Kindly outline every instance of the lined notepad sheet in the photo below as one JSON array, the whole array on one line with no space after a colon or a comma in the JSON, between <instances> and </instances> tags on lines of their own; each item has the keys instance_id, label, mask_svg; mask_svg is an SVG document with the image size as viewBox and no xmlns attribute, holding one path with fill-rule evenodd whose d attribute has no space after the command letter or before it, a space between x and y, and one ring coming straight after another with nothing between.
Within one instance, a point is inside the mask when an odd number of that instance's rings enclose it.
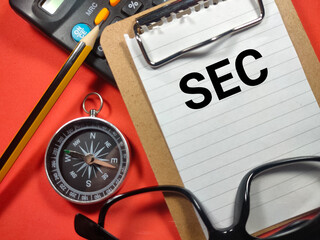
<instances>
[{"instance_id":1,"label":"lined notepad sheet","mask_svg":"<svg viewBox=\"0 0 320 240\"><path fill-rule=\"evenodd\" d=\"M127 44L153 109L183 182L204 204L214 224L219 227L226 227L232 222L233 210L236 191L240 181L247 171L258 165L270 161L287 157L320 154L320 120L319 109L274 0L264 0L266 16L262 23L252 28L180 58L156 70L150 68L143 58L135 40L125 36ZM227 0L175 20L151 31L141 34L153 59L160 58L191 43L195 43L253 19L258 16L258 6L252 0ZM279 185L264 191L265 202L253 207L253 211L264 211L273 213L267 218L257 218L269 226L289 218L286 208L290 209L294 199L299 195L305 198L294 210L296 215L318 207L320 196L316 199L306 196L305 190L314 188L314 192L319 195L319 179L313 178L303 181L297 177L290 180L293 189L283 188ZM268 72L267 78L262 83L255 86L249 86L242 81L235 67L235 62L239 54L251 48L261 54L262 58L245 57L243 61L245 72L251 80L261 77L261 70L266 68ZM204 107L192 110L185 102L201 103L205 98L203 94L187 94L180 89L180 83L183 77L192 72L203 75L201 80L191 79L188 83L189 88L209 89L213 99ZM224 92L235 89L236 93L219 100L208 73L206 67L223 61L223 64L215 69L218 77L229 76L228 80L220 84ZM248 231L253 232L259 229L253 225ZM286 207L279 211L279 202Z\"/></svg>"}]
</instances>

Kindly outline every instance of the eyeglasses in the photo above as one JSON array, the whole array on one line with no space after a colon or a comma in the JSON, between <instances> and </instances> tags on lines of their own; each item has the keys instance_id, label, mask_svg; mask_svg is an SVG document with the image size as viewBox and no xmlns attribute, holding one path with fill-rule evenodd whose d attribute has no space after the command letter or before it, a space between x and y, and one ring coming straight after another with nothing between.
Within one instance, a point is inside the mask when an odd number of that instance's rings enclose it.
<instances>
[{"instance_id":1,"label":"eyeglasses","mask_svg":"<svg viewBox=\"0 0 320 240\"><path fill-rule=\"evenodd\" d=\"M241 181L236 194L233 222L230 227L221 229L214 227L209 218L204 207L196 196L188 189L177 186L159 186L143 188L115 196L107 201L102 207L100 211L98 224L81 214L77 214L75 218L75 229L78 234L86 239L97 240L115 240L119 239L116 234L108 230L104 229L106 219L112 222L112 219L108 217L110 211L129 199L135 199L138 197L145 198L146 195L169 193L181 195L191 203L196 212L204 230L207 240L250 240L261 239L248 233L246 226L250 213L250 203L252 199L252 182L264 174L268 174L273 170L283 173L287 167L294 169L301 169L303 165L309 166L307 168L313 172L304 172L299 174L310 175L315 173L314 183L320 185L320 157L299 157L270 162L255 168L247 173ZM288 226L265 239L280 240L320 240L320 213L312 219L308 220L299 220L292 223ZM118 210L125 212L130 208L134 208L136 206L126 204ZM149 239L151 238L141 236L139 239ZM320 206L320 199L316 199L317 202ZM150 208L157 208L153 204ZM122 223L116 223L118 226ZM153 195L151 198L154 201ZM298 203L303 205L303 202Z\"/></svg>"}]
</instances>

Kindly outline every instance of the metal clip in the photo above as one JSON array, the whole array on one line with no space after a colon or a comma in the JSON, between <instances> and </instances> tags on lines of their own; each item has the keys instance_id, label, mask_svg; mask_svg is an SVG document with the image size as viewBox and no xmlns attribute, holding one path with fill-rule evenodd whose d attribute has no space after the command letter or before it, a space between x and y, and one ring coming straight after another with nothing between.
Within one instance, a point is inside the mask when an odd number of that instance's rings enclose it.
<instances>
[{"instance_id":1,"label":"metal clip","mask_svg":"<svg viewBox=\"0 0 320 240\"><path fill-rule=\"evenodd\" d=\"M147 30L151 30L155 26L161 26L165 18L169 23L172 19L173 14L178 18L186 14L190 14L191 12L190 8L194 7L196 11L200 11L200 3L207 7L208 7L211 1L212 5L213 4L218 2L214 0L202 1L204 0L178 0L174 2L142 16L136 19L136 23L134 24L133 28L135 35L137 41L141 51L147 63L153 68L157 68L189 52L214 42L222 38L245 30L254 26L258 24L264 19L265 13L264 6L262 0L257 0L259 6L260 14L257 18L246 23L233 28L226 31L218 35L191 46L187 48L181 50L165 58L158 61L152 61L149 57L142 42L140 35Z\"/></svg>"}]
</instances>

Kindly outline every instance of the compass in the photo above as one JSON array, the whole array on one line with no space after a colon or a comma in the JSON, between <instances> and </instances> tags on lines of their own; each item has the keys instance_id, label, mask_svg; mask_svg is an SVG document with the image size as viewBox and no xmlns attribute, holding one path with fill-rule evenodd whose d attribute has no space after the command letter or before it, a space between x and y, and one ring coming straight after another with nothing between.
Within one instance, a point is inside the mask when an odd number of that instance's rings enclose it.
<instances>
[{"instance_id":1,"label":"compass","mask_svg":"<svg viewBox=\"0 0 320 240\"><path fill-rule=\"evenodd\" d=\"M96 93L89 93L83 101L83 110L91 115L88 117L81 117L70 121L62 126L53 136L47 148L45 156L45 167L47 176L52 186L56 192L66 199L72 202L82 204L86 204L98 202L107 198L116 192L122 183L128 170L130 157L128 144L123 134L112 124L96 116L102 107L103 101L100 95ZM97 95L100 99L101 106L98 110L91 109L89 113L85 107L85 103L88 97L93 94Z\"/></svg>"}]
</instances>

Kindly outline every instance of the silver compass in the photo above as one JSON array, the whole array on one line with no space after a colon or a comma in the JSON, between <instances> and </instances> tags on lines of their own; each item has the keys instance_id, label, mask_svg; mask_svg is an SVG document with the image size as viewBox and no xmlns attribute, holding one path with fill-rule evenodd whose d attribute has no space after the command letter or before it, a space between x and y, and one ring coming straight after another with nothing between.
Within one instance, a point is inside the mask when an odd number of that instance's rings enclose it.
<instances>
[{"instance_id":1,"label":"silver compass","mask_svg":"<svg viewBox=\"0 0 320 240\"><path fill-rule=\"evenodd\" d=\"M83 110L91 115L88 117L83 117L72 120L61 127L53 136L47 148L45 156L45 167L48 178L52 186L61 196L74 203L85 204L93 203L101 201L116 192L122 183L128 170L130 160L129 147L124 135L112 124L96 116L101 109L103 102L101 96L96 93L90 93L83 101ZM85 107L85 103L88 97L94 94L100 98L101 105L99 109L87 111Z\"/></svg>"}]
</instances>

